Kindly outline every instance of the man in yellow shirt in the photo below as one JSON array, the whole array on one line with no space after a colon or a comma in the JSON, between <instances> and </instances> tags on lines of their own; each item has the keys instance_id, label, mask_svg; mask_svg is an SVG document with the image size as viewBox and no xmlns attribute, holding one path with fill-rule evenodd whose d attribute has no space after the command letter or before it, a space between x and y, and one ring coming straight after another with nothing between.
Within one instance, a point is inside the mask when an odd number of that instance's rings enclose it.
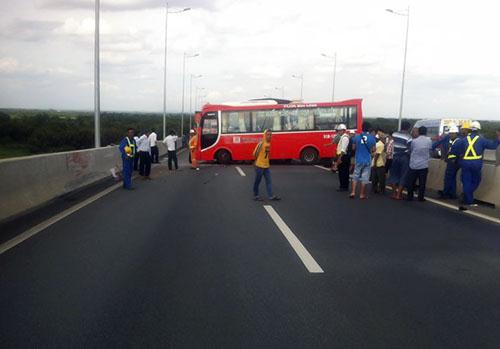
<instances>
[{"instance_id":1,"label":"man in yellow shirt","mask_svg":"<svg viewBox=\"0 0 500 349\"><path fill-rule=\"evenodd\" d=\"M190 133L190 135L189 146L191 158L191 169L196 170L198 171L199 169L196 156L198 144L198 136L195 130L191 128Z\"/></svg>"},{"instance_id":2,"label":"man in yellow shirt","mask_svg":"<svg viewBox=\"0 0 500 349\"><path fill-rule=\"evenodd\" d=\"M374 193L378 193L385 194L385 186L386 170L385 172L386 159L385 142L384 144L385 137L381 131L378 131L376 137L377 143L376 141L375 152L373 162L373 171L372 190Z\"/></svg>"},{"instance_id":3,"label":"man in yellow shirt","mask_svg":"<svg viewBox=\"0 0 500 349\"><path fill-rule=\"evenodd\" d=\"M267 193L270 200L277 201L281 199L277 196L273 195L272 188L272 182L270 168L270 158L271 146L272 132L269 130L265 130L262 141L258 143L253 153L255 160L255 170L256 174L253 191L254 191L254 200L258 201L262 200L259 195L259 187L263 176L264 176L266 184Z\"/></svg>"}]
</instances>

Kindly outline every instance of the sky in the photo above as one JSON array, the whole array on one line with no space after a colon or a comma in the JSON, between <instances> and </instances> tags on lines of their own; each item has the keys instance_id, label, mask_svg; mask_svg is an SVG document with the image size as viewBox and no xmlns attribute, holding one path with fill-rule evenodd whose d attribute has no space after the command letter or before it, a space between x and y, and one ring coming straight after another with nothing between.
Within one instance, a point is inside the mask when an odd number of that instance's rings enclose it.
<instances>
[{"instance_id":1,"label":"sky","mask_svg":"<svg viewBox=\"0 0 500 349\"><path fill-rule=\"evenodd\" d=\"M410 5L410 18L404 110L403 117L452 117L500 120L500 47L498 43L500 2L477 0L473 2L442 0L399 1L395 0L308 0L170 0L169 5L172 10L191 7L191 11L169 14L168 21L167 111L181 111L183 55L199 53L198 57L186 59L185 110L199 109L201 103L240 101L267 96L275 97L300 98L300 80L291 77L303 74L303 97L306 102L330 101L332 93L333 61L320 55L337 53L335 100L363 98L364 115L370 117L396 117L399 110L406 18L386 12L387 7L402 12ZM3 0L0 15L0 107L84 110L93 110L94 0ZM161 0L101 0L101 110L161 112L163 106L163 79L165 2ZM190 75L203 76L194 80L190 88Z\"/></svg>"}]
</instances>

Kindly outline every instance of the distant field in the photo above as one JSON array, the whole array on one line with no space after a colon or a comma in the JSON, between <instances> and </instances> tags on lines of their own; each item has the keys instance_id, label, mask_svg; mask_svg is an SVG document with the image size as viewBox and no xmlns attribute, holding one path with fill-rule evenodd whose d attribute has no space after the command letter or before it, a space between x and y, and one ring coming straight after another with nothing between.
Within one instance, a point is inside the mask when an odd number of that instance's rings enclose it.
<instances>
[{"instance_id":1,"label":"distant field","mask_svg":"<svg viewBox=\"0 0 500 349\"><path fill-rule=\"evenodd\" d=\"M0 144L0 159L10 158L17 157L32 155L33 155L29 148L25 146L19 145L10 146L2 144L1 146Z\"/></svg>"}]
</instances>

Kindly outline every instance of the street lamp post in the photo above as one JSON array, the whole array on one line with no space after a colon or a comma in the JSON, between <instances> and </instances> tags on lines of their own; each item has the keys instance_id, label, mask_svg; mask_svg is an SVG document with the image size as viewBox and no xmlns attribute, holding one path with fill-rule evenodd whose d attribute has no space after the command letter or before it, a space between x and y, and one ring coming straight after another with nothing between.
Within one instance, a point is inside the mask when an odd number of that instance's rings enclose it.
<instances>
[{"instance_id":1,"label":"street lamp post","mask_svg":"<svg viewBox=\"0 0 500 349\"><path fill-rule=\"evenodd\" d=\"M297 75L293 74L295 75L292 75L292 78L299 79L301 80L300 91L300 99L303 100L303 84L304 78L303 74Z\"/></svg>"},{"instance_id":2,"label":"street lamp post","mask_svg":"<svg viewBox=\"0 0 500 349\"><path fill-rule=\"evenodd\" d=\"M94 114L95 112L94 118L95 148L99 148L101 146L100 127L100 41L99 43L100 35L100 30L99 26L100 22L100 0L95 0L95 29L94 68Z\"/></svg>"},{"instance_id":3,"label":"street lamp post","mask_svg":"<svg viewBox=\"0 0 500 349\"><path fill-rule=\"evenodd\" d=\"M202 77L202 75L198 75L190 74L190 94L189 111L190 115L189 120L189 127L191 130L192 126L192 112L193 114L192 107L192 93L193 79L197 79Z\"/></svg>"},{"instance_id":4,"label":"street lamp post","mask_svg":"<svg viewBox=\"0 0 500 349\"><path fill-rule=\"evenodd\" d=\"M185 80L186 64L186 60L189 58L193 58L199 56L199 53L189 55L185 51L183 56L183 60L182 85L182 97L181 104L182 102L181 111L181 138L184 134L184 128L183 128L185 104Z\"/></svg>"},{"instance_id":5,"label":"street lamp post","mask_svg":"<svg viewBox=\"0 0 500 349\"><path fill-rule=\"evenodd\" d=\"M333 73L332 92L332 102L334 102L335 97L335 93L336 75L337 58L337 54L335 51L334 56L330 56L326 54L322 53L321 55L326 58L334 60L333 61Z\"/></svg>"},{"instance_id":6,"label":"street lamp post","mask_svg":"<svg viewBox=\"0 0 500 349\"><path fill-rule=\"evenodd\" d=\"M195 107L194 105L195 109L196 109L199 104L199 96L200 98L199 92L200 92L204 90L206 89L202 87L196 87L195 90Z\"/></svg>"},{"instance_id":7,"label":"street lamp post","mask_svg":"<svg viewBox=\"0 0 500 349\"><path fill-rule=\"evenodd\" d=\"M186 8L179 10L169 10L168 2L166 2L165 11L165 33L164 37L165 41L164 46L164 75L163 98L163 138L167 137L166 136L166 107L167 85L167 81L166 83L167 75L167 43L168 35L167 37L168 31L168 14L170 13L174 14L175 13L179 13L188 11L192 8Z\"/></svg>"},{"instance_id":8,"label":"street lamp post","mask_svg":"<svg viewBox=\"0 0 500 349\"><path fill-rule=\"evenodd\" d=\"M401 130L402 117L404 97L405 74L406 72L407 49L408 45L408 38L410 18L410 7L408 6L406 13L402 12L397 12L391 9L386 9L386 11L397 15L407 17L405 41L404 56L402 76L401 90L400 101L399 113L398 124L398 130Z\"/></svg>"}]
</instances>

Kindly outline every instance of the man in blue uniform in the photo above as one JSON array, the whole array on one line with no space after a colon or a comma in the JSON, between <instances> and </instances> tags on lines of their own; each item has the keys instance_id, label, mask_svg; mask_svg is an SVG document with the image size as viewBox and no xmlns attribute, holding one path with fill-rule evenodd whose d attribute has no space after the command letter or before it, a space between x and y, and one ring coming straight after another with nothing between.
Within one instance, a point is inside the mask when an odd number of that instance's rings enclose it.
<instances>
[{"instance_id":1,"label":"man in blue uniform","mask_svg":"<svg viewBox=\"0 0 500 349\"><path fill-rule=\"evenodd\" d=\"M462 171L461 178L463 186L464 196L464 205L460 206L460 210L466 210L470 207L477 206L474 202L473 193L478 188L481 181L481 174L483 162L483 154L485 149L496 149L500 143L500 137L497 132L497 140L488 140L478 134L481 127L480 123L476 121L471 123L471 133L464 138L457 141L457 145L452 149L452 153L460 158L459 163Z\"/></svg>"},{"instance_id":2,"label":"man in blue uniform","mask_svg":"<svg viewBox=\"0 0 500 349\"><path fill-rule=\"evenodd\" d=\"M121 153L123 168L122 174L123 176L123 188L128 190L132 190L132 177L134 162L134 158L136 155L136 143L134 137L134 129L130 128L127 131L127 136L120 142L119 149Z\"/></svg>"},{"instance_id":3,"label":"man in blue uniform","mask_svg":"<svg viewBox=\"0 0 500 349\"><path fill-rule=\"evenodd\" d=\"M451 125L449 129L448 134L440 140L433 143L432 148L433 150L440 146L442 147L444 158L447 164L445 172L443 190L439 191L440 197L444 199L456 199L456 176L459 169L457 160L457 156L453 154L452 149L456 146L459 139L458 136L459 130L457 126Z\"/></svg>"}]
</instances>

